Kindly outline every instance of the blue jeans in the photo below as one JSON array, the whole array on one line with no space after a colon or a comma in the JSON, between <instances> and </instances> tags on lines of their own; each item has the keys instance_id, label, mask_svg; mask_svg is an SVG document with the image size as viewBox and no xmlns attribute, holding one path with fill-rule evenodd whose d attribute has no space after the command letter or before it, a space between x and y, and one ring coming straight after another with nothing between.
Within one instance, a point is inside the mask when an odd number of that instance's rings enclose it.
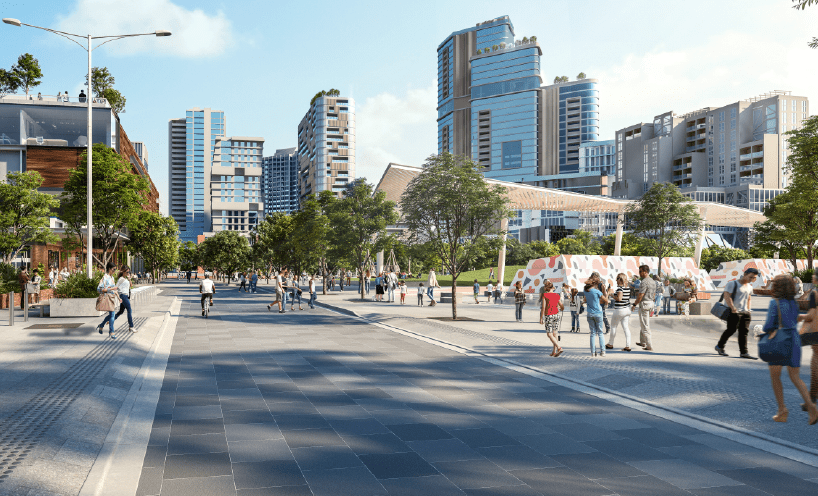
<instances>
[{"instance_id":1,"label":"blue jeans","mask_svg":"<svg viewBox=\"0 0 818 496\"><path fill-rule=\"evenodd\" d=\"M365 293L368 295L370 292L370 282L371 281L367 280L365 282Z\"/></svg>"},{"instance_id":2,"label":"blue jeans","mask_svg":"<svg viewBox=\"0 0 818 496\"><path fill-rule=\"evenodd\" d=\"M654 301L654 306L656 314L657 316L659 313L659 311L662 307L663 295L661 294L657 294Z\"/></svg>"},{"instance_id":3,"label":"blue jeans","mask_svg":"<svg viewBox=\"0 0 818 496\"><path fill-rule=\"evenodd\" d=\"M118 318L122 314L127 311L127 316L129 327L133 329L134 325L132 315L132 310L129 298L130 297L121 293L120 297L121 299L121 303L119 311L115 315L114 319Z\"/></svg>"},{"instance_id":4,"label":"blue jeans","mask_svg":"<svg viewBox=\"0 0 818 496\"><path fill-rule=\"evenodd\" d=\"M597 353L597 350L595 346L595 337L598 337L599 347L599 352L604 352L605 348L605 340L603 330L602 315L592 315L588 314L587 319L590 330L590 344L592 353Z\"/></svg>"},{"instance_id":5,"label":"blue jeans","mask_svg":"<svg viewBox=\"0 0 818 496\"><path fill-rule=\"evenodd\" d=\"M571 310L571 326L572 330L576 329L578 332L580 328L580 322L579 315L578 311Z\"/></svg>"},{"instance_id":6,"label":"blue jeans","mask_svg":"<svg viewBox=\"0 0 818 496\"><path fill-rule=\"evenodd\" d=\"M316 293L314 292L312 293L310 293L309 306L313 309L315 308L314 304L316 300Z\"/></svg>"},{"instance_id":7,"label":"blue jeans","mask_svg":"<svg viewBox=\"0 0 818 496\"><path fill-rule=\"evenodd\" d=\"M427 292L427 296L429 297L430 301L434 301L434 287L428 287Z\"/></svg>"},{"instance_id":8,"label":"blue jeans","mask_svg":"<svg viewBox=\"0 0 818 496\"><path fill-rule=\"evenodd\" d=\"M517 320L522 320L522 312L524 304L525 303L515 303L515 315Z\"/></svg>"},{"instance_id":9,"label":"blue jeans","mask_svg":"<svg viewBox=\"0 0 818 496\"><path fill-rule=\"evenodd\" d=\"M298 291L294 291L290 293L291 303L290 301L291 307L295 304L296 300L297 301L300 308L301 306L301 295Z\"/></svg>"},{"instance_id":10,"label":"blue jeans","mask_svg":"<svg viewBox=\"0 0 818 496\"><path fill-rule=\"evenodd\" d=\"M104 327L106 322L109 322L110 329L110 333L114 331L115 312L113 311L112 311L107 314L102 322L102 323L97 327L102 328Z\"/></svg>"},{"instance_id":11,"label":"blue jeans","mask_svg":"<svg viewBox=\"0 0 818 496\"><path fill-rule=\"evenodd\" d=\"M670 310L672 298L668 297L664 299L664 303L663 308L664 308L663 313L666 315L671 313Z\"/></svg>"}]
</instances>

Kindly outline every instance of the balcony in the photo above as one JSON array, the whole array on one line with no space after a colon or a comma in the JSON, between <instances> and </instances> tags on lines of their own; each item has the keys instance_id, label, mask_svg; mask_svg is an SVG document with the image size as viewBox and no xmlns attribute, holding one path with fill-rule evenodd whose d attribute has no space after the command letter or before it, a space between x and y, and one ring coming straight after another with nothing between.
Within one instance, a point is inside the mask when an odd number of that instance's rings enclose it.
<instances>
[{"instance_id":1,"label":"balcony","mask_svg":"<svg viewBox=\"0 0 818 496\"><path fill-rule=\"evenodd\" d=\"M704 151L706 145L705 143L702 143L691 146L687 146L685 149L685 152L700 151Z\"/></svg>"},{"instance_id":2,"label":"balcony","mask_svg":"<svg viewBox=\"0 0 818 496\"><path fill-rule=\"evenodd\" d=\"M748 154L740 155L739 160L749 160L755 158L759 158L764 156L764 152L762 151L752 153Z\"/></svg>"}]
</instances>

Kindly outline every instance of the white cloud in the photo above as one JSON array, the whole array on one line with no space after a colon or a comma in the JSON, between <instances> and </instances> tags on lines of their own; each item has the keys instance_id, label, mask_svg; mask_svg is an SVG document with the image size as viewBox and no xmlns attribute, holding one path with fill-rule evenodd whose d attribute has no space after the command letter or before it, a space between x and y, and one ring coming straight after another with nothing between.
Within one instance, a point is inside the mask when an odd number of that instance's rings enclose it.
<instances>
[{"instance_id":1,"label":"white cloud","mask_svg":"<svg viewBox=\"0 0 818 496\"><path fill-rule=\"evenodd\" d=\"M169 30L173 35L165 38L145 37L114 41L103 46L112 53L124 55L146 52L168 54L185 57L205 57L220 54L231 44L233 37L231 25L223 12L208 13L200 9L188 10L173 3L169 0L141 0L137 2L117 0L79 0L72 12L59 18L58 30L80 34L90 33L94 36L153 32L157 30Z\"/></svg>"},{"instance_id":2,"label":"white cloud","mask_svg":"<svg viewBox=\"0 0 818 496\"><path fill-rule=\"evenodd\" d=\"M641 122L650 122L655 115L671 110L682 114L705 107L717 107L759 95L772 90L791 90L794 95L818 97L818 51L809 49L802 37L784 40L741 32L728 32L720 35L702 39L695 45L676 50L659 49L644 53L627 55L606 69L588 75L600 80L600 139L613 139L616 130Z\"/></svg>"},{"instance_id":3,"label":"white cloud","mask_svg":"<svg viewBox=\"0 0 818 496\"><path fill-rule=\"evenodd\" d=\"M393 162L408 165L421 165L428 156L437 152L436 114L437 86L436 82L432 82L428 87L417 89L409 88L404 95L398 96L385 92L369 98L356 106L356 176L365 177L370 183L377 184L389 162Z\"/></svg>"}]
</instances>

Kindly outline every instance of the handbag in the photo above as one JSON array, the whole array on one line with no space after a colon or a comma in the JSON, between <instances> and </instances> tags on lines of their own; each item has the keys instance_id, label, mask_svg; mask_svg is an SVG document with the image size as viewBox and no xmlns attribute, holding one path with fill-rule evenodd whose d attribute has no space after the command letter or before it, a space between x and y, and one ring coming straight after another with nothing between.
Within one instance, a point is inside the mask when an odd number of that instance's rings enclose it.
<instances>
[{"instance_id":1,"label":"handbag","mask_svg":"<svg viewBox=\"0 0 818 496\"><path fill-rule=\"evenodd\" d=\"M791 334L787 332L781 332L783 323L781 315L780 305L780 301L777 300L778 310L778 328L774 331L762 335L758 343L759 357L764 361L770 363L785 360L791 356L793 343Z\"/></svg>"},{"instance_id":2,"label":"handbag","mask_svg":"<svg viewBox=\"0 0 818 496\"><path fill-rule=\"evenodd\" d=\"M116 311L118 306L120 302L119 298L116 293L102 293L98 296L95 307L97 311L101 311L108 312Z\"/></svg>"},{"instance_id":3,"label":"handbag","mask_svg":"<svg viewBox=\"0 0 818 496\"><path fill-rule=\"evenodd\" d=\"M723 292L718 302L713 305L710 311L711 314L723 321L726 321L730 315L732 311L729 307L722 303L724 296ZM734 302L740 283L736 282L734 289L731 293L731 298Z\"/></svg>"}]
</instances>

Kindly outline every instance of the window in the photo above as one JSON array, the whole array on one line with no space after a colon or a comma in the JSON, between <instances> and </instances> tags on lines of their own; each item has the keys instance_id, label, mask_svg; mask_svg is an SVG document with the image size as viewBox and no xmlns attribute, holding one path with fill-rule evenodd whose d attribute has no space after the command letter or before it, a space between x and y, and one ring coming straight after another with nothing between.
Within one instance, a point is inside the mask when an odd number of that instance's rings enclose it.
<instances>
[{"instance_id":1,"label":"window","mask_svg":"<svg viewBox=\"0 0 818 496\"><path fill-rule=\"evenodd\" d=\"M807 110L807 101L805 100L801 102L802 104L802 110L801 110L803 114L806 114Z\"/></svg>"},{"instance_id":2,"label":"window","mask_svg":"<svg viewBox=\"0 0 818 496\"><path fill-rule=\"evenodd\" d=\"M787 110L787 101L788 100L784 99L782 101L782 112L786 112Z\"/></svg>"},{"instance_id":3,"label":"window","mask_svg":"<svg viewBox=\"0 0 818 496\"><path fill-rule=\"evenodd\" d=\"M719 114L719 118L720 122L723 122L725 118L725 112L723 111L722 110Z\"/></svg>"}]
</instances>

